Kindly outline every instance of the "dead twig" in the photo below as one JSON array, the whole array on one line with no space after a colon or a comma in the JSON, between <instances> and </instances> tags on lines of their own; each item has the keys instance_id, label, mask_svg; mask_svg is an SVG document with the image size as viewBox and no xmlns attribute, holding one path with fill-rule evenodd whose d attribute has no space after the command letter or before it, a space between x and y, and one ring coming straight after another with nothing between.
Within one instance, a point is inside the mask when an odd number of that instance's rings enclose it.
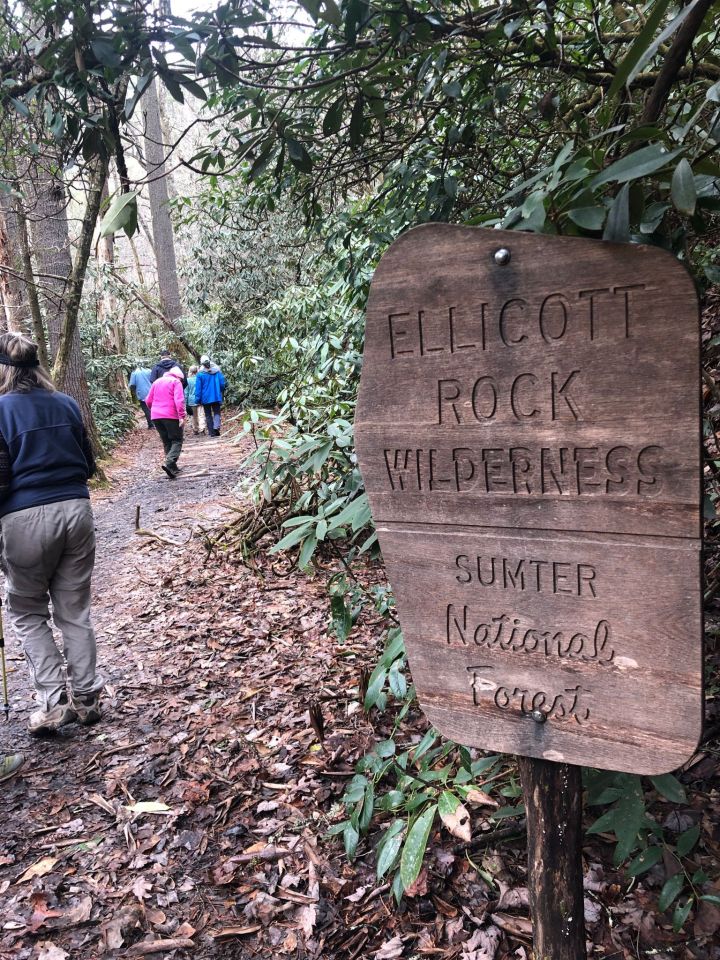
<instances>
[{"instance_id":1,"label":"dead twig","mask_svg":"<svg viewBox=\"0 0 720 960\"><path fill-rule=\"evenodd\" d=\"M178 547L184 546L188 544L192 538L192 530L190 531L186 540L184 541L177 542L148 529L142 528L135 528L135 535L146 537L171 546Z\"/></svg>"},{"instance_id":2,"label":"dead twig","mask_svg":"<svg viewBox=\"0 0 720 960\"><path fill-rule=\"evenodd\" d=\"M125 951L125 957L145 956L154 953L167 952L178 949L194 949L196 945L191 939L185 937L163 940L156 940L148 942L141 942L129 947Z\"/></svg>"}]
</instances>

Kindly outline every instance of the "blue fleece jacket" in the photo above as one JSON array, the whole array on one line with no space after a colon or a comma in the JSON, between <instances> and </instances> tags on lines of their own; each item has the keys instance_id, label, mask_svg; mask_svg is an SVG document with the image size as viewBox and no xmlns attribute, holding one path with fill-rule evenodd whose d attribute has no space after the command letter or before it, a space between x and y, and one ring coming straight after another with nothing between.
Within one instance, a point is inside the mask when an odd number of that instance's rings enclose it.
<instances>
[{"instance_id":1,"label":"blue fleece jacket","mask_svg":"<svg viewBox=\"0 0 720 960\"><path fill-rule=\"evenodd\" d=\"M38 505L78 498L90 498L86 480L96 471L92 452L77 403L65 394L37 388L25 393L10 393L0 397L0 451L9 468L0 485L0 516Z\"/></svg>"},{"instance_id":2,"label":"blue fleece jacket","mask_svg":"<svg viewBox=\"0 0 720 960\"><path fill-rule=\"evenodd\" d=\"M223 399L226 383L224 376L219 368L215 367L208 370L201 368L198 373L195 386L195 391L196 403L199 405L217 403L221 403Z\"/></svg>"}]
</instances>

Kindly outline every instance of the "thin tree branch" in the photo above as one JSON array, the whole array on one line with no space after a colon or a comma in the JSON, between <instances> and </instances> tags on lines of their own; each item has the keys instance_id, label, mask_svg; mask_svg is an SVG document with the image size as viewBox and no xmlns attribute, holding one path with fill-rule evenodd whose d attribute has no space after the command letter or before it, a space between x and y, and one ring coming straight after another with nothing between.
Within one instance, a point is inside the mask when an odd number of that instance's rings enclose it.
<instances>
[{"instance_id":1,"label":"thin tree branch","mask_svg":"<svg viewBox=\"0 0 720 960\"><path fill-rule=\"evenodd\" d=\"M647 124L656 122L660 116L673 86L684 64L693 42L709 10L716 4L718 0L696 0L695 8L688 15L678 31L645 103L642 116L642 122Z\"/></svg>"}]
</instances>

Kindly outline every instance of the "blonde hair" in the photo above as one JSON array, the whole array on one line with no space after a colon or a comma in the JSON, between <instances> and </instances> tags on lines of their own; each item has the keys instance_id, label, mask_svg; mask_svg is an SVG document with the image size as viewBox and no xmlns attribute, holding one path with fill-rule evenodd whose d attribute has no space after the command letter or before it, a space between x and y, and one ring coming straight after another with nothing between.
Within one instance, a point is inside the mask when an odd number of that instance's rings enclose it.
<instances>
[{"instance_id":1,"label":"blonde hair","mask_svg":"<svg viewBox=\"0 0 720 960\"><path fill-rule=\"evenodd\" d=\"M42 389L53 392L55 387L47 371L37 364L38 360L36 344L23 334L12 332L0 334L0 354L17 363L26 363L30 366L13 366L0 363L0 396L13 392L26 393L33 389Z\"/></svg>"}]
</instances>

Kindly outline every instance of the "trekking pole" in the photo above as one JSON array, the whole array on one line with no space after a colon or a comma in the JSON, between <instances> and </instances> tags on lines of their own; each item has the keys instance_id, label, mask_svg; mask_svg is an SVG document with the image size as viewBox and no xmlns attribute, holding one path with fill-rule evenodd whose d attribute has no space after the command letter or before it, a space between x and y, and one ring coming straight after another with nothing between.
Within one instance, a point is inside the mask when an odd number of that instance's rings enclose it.
<instances>
[{"instance_id":1,"label":"trekking pole","mask_svg":"<svg viewBox=\"0 0 720 960\"><path fill-rule=\"evenodd\" d=\"M10 721L9 718L10 707L8 697L7 670L6 664L4 634L2 616L2 602L0 599L0 657L2 673L3 695L4 700L3 707L5 714L6 722Z\"/></svg>"}]
</instances>

